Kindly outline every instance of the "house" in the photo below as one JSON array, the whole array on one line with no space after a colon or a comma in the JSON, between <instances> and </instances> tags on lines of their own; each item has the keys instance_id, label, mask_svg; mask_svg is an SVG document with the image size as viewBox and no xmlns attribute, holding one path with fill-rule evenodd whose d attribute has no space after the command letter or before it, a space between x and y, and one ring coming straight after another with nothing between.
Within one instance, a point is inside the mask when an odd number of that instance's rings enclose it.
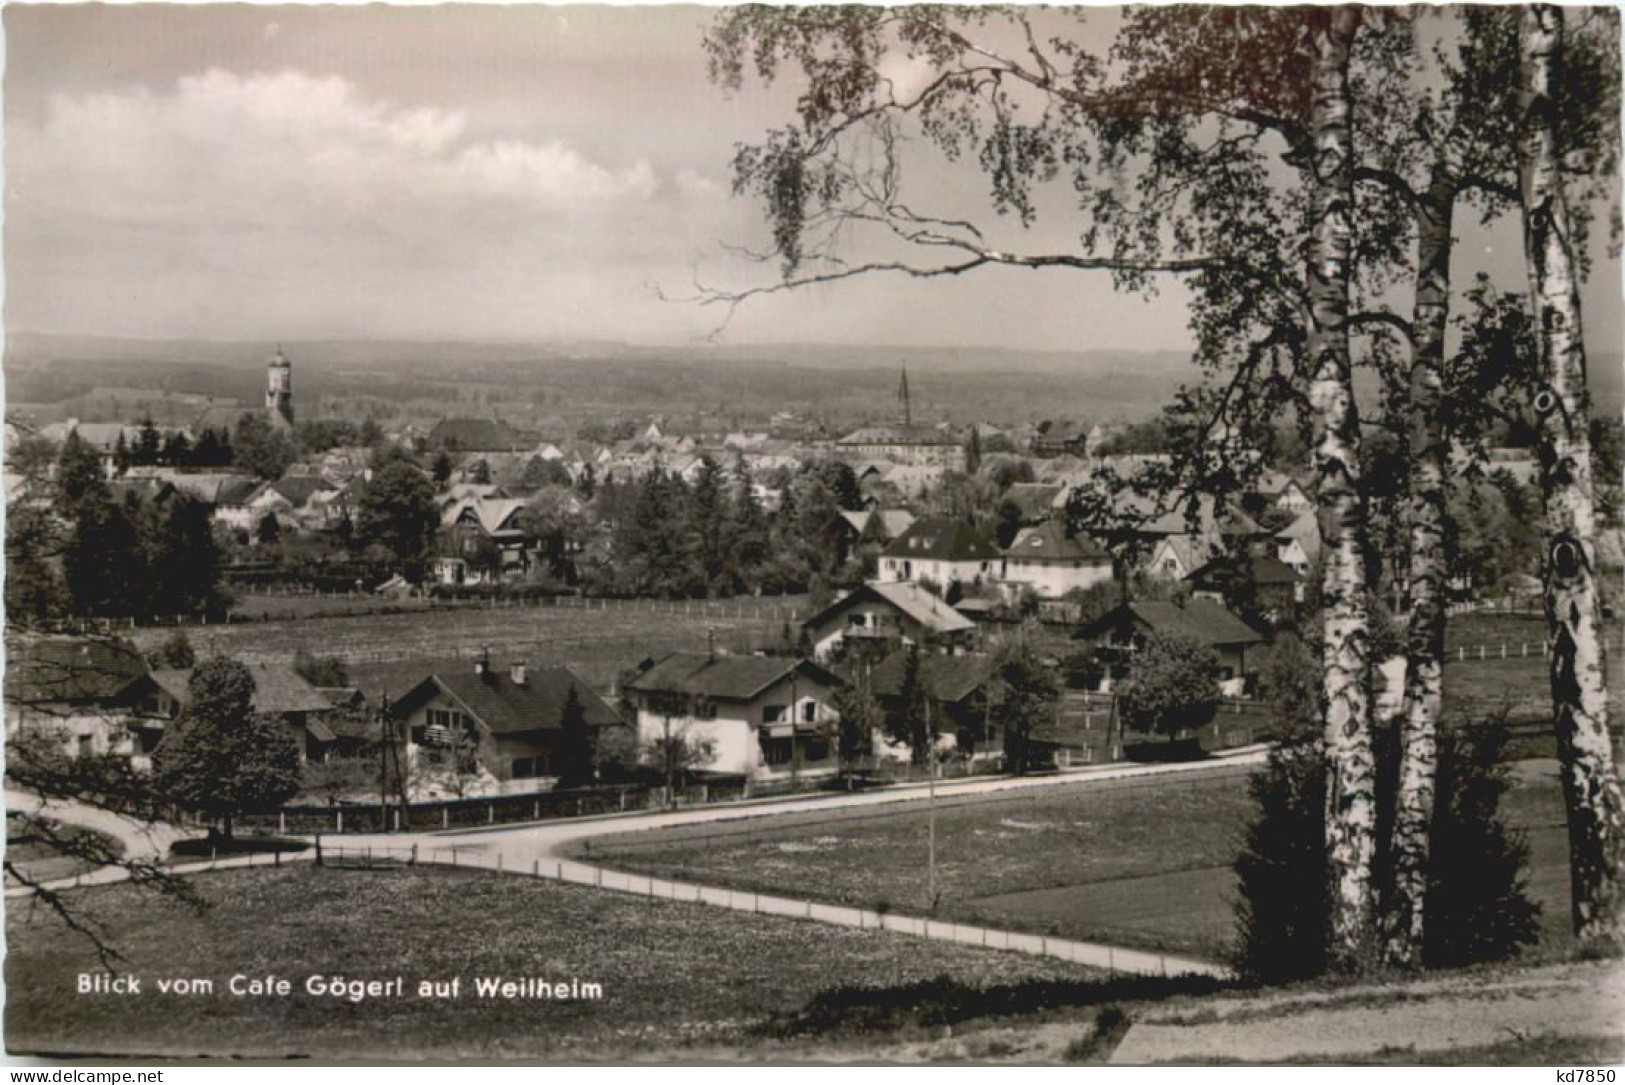
<instances>
[{"instance_id":1,"label":"house","mask_svg":"<svg viewBox=\"0 0 1625 1085\"><path fill-rule=\"evenodd\" d=\"M1320 539L1318 522L1315 510L1311 509L1302 513L1290 524L1273 536L1278 559L1302 575L1306 575L1320 554Z\"/></svg>"},{"instance_id":2,"label":"house","mask_svg":"<svg viewBox=\"0 0 1625 1085\"><path fill-rule=\"evenodd\" d=\"M150 751L157 740L142 744L141 723L162 718L166 712L144 658L133 643L119 639L14 634L8 637L4 684L7 739L34 734L58 743L63 754L70 757L137 756Z\"/></svg>"},{"instance_id":3,"label":"house","mask_svg":"<svg viewBox=\"0 0 1625 1085\"><path fill-rule=\"evenodd\" d=\"M1169 601L1130 601L1076 630L1073 638L1094 645L1104 687L1127 672L1134 655L1153 634L1187 635L1215 650L1219 657L1221 681L1244 679L1253 672L1246 653L1267 643L1264 635L1219 603L1194 598L1182 603Z\"/></svg>"},{"instance_id":4,"label":"house","mask_svg":"<svg viewBox=\"0 0 1625 1085\"><path fill-rule=\"evenodd\" d=\"M842 511L831 526L838 562L845 562L863 541L881 544L889 542L905 532L916 518L905 509L867 509L860 511Z\"/></svg>"},{"instance_id":5,"label":"house","mask_svg":"<svg viewBox=\"0 0 1625 1085\"><path fill-rule=\"evenodd\" d=\"M944 587L954 582L969 584L997 575L1002 557L992 540L964 522L942 519L922 519L914 523L882 551L879 563L879 579L883 581L932 581Z\"/></svg>"},{"instance_id":6,"label":"house","mask_svg":"<svg viewBox=\"0 0 1625 1085\"><path fill-rule=\"evenodd\" d=\"M433 761L470 758L501 780L555 777L563 711L573 689L588 727L593 734L625 724L619 714L567 667L531 668L523 661L513 661L504 671L483 655L469 669L439 671L426 676L388 707L392 717L404 721L409 764L421 758Z\"/></svg>"},{"instance_id":7,"label":"house","mask_svg":"<svg viewBox=\"0 0 1625 1085\"><path fill-rule=\"evenodd\" d=\"M837 675L808 660L760 656L736 656L676 651L656 661L647 661L622 687L635 708L639 743L648 743L679 735L714 744L715 757L703 767L706 771L742 775L751 780L780 778L795 774L829 774L838 768L834 738L839 719L833 696L844 683Z\"/></svg>"},{"instance_id":8,"label":"house","mask_svg":"<svg viewBox=\"0 0 1625 1085\"><path fill-rule=\"evenodd\" d=\"M848 654L857 646L887 651L900 645L905 639L921 645L929 644L950 652L964 650L974 636L975 624L939 597L918 585L902 582L871 581L850 592L804 622L802 627L816 659L825 660Z\"/></svg>"},{"instance_id":9,"label":"house","mask_svg":"<svg viewBox=\"0 0 1625 1085\"><path fill-rule=\"evenodd\" d=\"M1023 528L1004 552L1001 575L1008 584L1031 589L1042 598L1057 599L1074 590L1082 590L1113 579L1113 560L1111 554L1087 535L1069 533L1061 523L1053 520L1036 526Z\"/></svg>"},{"instance_id":10,"label":"house","mask_svg":"<svg viewBox=\"0 0 1625 1085\"><path fill-rule=\"evenodd\" d=\"M301 761L318 758L321 747L334 741L336 736L327 728L324 717L334 709L332 702L287 663L244 663L253 678L255 689L251 704L256 713L278 718L296 745ZM152 678L166 698L164 705L171 719L178 717L190 703L191 669L163 669L152 672Z\"/></svg>"},{"instance_id":11,"label":"house","mask_svg":"<svg viewBox=\"0 0 1625 1085\"><path fill-rule=\"evenodd\" d=\"M1087 441L1091 430L1085 423L1070 420L1054 421L1047 420L1040 423L1032 440L1031 449L1034 455L1046 458L1062 455L1084 455L1087 451Z\"/></svg>"},{"instance_id":12,"label":"house","mask_svg":"<svg viewBox=\"0 0 1625 1085\"><path fill-rule=\"evenodd\" d=\"M929 700L933 726L942 745L944 736L952 739L950 749L974 761L1003 755L1003 737L991 716L996 686L994 657L983 652L950 656L921 654L918 670ZM903 710L903 688L910 650L902 647L873 667L868 676L870 693L888 718ZM908 757L908 750L899 750L900 757Z\"/></svg>"},{"instance_id":13,"label":"house","mask_svg":"<svg viewBox=\"0 0 1625 1085\"><path fill-rule=\"evenodd\" d=\"M446 505L442 511L442 526L452 538L456 553L445 556L463 560L465 579L471 570L479 573L478 578L498 578L512 572L523 572L529 563L529 542L521 520L527 504L523 499L499 497L486 498L477 496ZM481 567L480 551L487 542L491 546L489 567Z\"/></svg>"},{"instance_id":14,"label":"house","mask_svg":"<svg viewBox=\"0 0 1625 1085\"><path fill-rule=\"evenodd\" d=\"M1185 580L1191 585L1193 598L1204 599L1256 615L1271 623L1292 613L1296 605L1304 600L1305 578L1281 560L1268 554L1217 557L1193 572Z\"/></svg>"},{"instance_id":15,"label":"house","mask_svg":"<svg viewBox=\"0 0 1625 1085\"><path fill-rule=\"evenodd\" d=\"M1249 493L1249 511L1271 509L1296 515L1313 506L1313 499L1300 483L1291 475L1272 469L1264 469L1254 480Z\"/></svg>"}]
</instances>

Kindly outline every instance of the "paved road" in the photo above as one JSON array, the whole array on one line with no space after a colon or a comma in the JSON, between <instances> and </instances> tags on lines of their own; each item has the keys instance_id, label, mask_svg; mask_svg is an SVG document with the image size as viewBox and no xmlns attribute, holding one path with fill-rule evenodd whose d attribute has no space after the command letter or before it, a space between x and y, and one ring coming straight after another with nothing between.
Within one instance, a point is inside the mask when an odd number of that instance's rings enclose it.
<instances>
[{"instance_id":1,"label":"paved road","mask_svg":"<svg viewBox=\"0 0 1625 1085\"><path fill-rule=\"evenodd\" d=\"M164 823L151 823L74 801L58 799L46 800L32 793L8 787L5 791L6 811L43 815L61 822L100 831L120 841L128 858L141 859L161 858L167 856L171 845L176 841L199 835L196 830L183 829Z\"/></svg>"}]
</instances>

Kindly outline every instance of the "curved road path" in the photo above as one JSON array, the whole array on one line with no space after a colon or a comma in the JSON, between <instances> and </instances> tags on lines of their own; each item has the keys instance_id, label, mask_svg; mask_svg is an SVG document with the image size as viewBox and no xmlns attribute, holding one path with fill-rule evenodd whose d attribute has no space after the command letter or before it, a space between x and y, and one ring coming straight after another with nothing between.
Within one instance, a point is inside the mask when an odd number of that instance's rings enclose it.
<instances>
[{"instance_id":1,"label":"curved road path","mask_svg":"<svg viewBox=\"0 0 1625 1085\"><path fill-rule=\"evenodd\" d=\"M653 897L693 901L738 910L772 913L848 926L885 929L932 939L978 944L1043 955L1123 971L1169 974L1187 972L1220 975L1226 970L1209 961L1147 953L1123 947L1071 941L817 903L626 874L566 858L570 846L586 839L688 825L771 817L784 814L890 806L916 806L928 800L928 786L920 784L871 791L764 800L681 809L427 832L323 836L324 851L348 856L401 857L411 853L420 861L545 877ZM1253 746L1210 761L1148 765L1105 765L1045 776L989 778L938 783L935 794L939 800L1054 788L1076 788L1113 781L1175 777L1220 766L1262 764L1268 751ZM176 871L221 869L269 863L267 856L186 865ZM107 869L57 883L61 887L118 882L122 871ZM49 813L64 821L76 821L74 808L54 803ZM114 815L78 807L113 821L128 822ZM7 792L8 807L16 808L12 792Z\"/></svg>"}]
</instances>

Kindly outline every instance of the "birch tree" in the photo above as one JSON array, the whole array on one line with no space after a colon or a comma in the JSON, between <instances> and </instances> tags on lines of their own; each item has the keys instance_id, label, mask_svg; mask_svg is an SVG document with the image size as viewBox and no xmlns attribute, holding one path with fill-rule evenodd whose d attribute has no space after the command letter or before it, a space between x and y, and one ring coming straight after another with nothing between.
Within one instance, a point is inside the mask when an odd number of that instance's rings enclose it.
<instances>
[{"instance_id":1,"label":"birch tree","mask_svg":"<svg viewBox=\"0 0 1625 1085\"><path fill-rule=\"evenodd\" d=\"M1537 350L1537 383L1532 402L1538 425L1539 478L1544 500L1543 598L1552 642L1549 671L1568 819L1573 920L1576 936L1584 942L1616 938L1622 933L1621 864L1625 859L1625 816L1609 738L1601 607L1596 578L1596 526L1578 262L1573 227L1559 165L1557 86L1563 65L1564 11L1540 4L1522 10L1518 26L1520 128L1516 148L1526 257Z\"/></svg>"}]
</instances>

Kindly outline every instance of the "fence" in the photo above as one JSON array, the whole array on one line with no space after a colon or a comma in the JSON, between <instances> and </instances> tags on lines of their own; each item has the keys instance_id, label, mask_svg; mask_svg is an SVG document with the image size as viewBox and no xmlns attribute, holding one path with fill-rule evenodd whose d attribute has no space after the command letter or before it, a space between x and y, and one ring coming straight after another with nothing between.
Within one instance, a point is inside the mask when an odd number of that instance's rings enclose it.
<instances>
[{"instance_id":1,"label":"fence","mask_svg":"<svg viewBox=\"0 0 1625 1085\"><path fill-rule=\"evenodd\" d=\"M502 852L485 853L465 847L356 848L327 846L314 857L317 864L352 869L377 869L413 865L432 865L509 874L624 893L649 899L699 904L752 914L804 919L862 930L880 931L1052 958L1114 972L1164 976L1194 974L1226 977L1229 972L1213 963L1158 953L878 911L624 873L557 858L533 858L528 866L506 867Z\"/></svg>"}]
</instances>

